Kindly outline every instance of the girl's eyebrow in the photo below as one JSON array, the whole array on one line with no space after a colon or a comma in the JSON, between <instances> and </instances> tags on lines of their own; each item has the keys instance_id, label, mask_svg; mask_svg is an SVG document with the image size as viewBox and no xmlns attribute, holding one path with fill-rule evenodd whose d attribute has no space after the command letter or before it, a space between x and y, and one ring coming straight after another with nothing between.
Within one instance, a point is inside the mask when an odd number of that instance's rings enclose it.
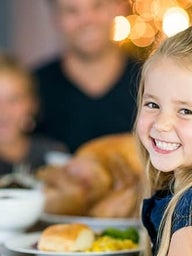
<instances>
[{"instance_id":1,"label":"girl's eyebrow","mask_svg":"<svg viewBox=\"0 0 192 256\"><path fill-rule=\"evenodd\" d=\"M192 101L186 101L178 100L173 101L175 102L175 104L187 105L188 106L192 107Z\"/></svg>"},{"instance_id":2,"label":"girl's eyebrow","mask_svg":"<svg viewBox=\"0 0 192 256\"><path fill-rule=\"evenodd\" d=\"M143 99L150 98L157 98L153 95L148 93L144 93L143 95Z\"/></svg>"}]
</instances>

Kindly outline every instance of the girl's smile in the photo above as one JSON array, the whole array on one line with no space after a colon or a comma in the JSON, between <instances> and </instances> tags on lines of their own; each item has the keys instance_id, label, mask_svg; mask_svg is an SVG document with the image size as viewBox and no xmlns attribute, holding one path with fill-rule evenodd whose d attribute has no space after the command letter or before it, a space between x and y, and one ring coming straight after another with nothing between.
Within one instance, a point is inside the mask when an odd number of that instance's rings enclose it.
<instances>
[{"instance_id":1,"label":"girl's smile","mask_svg":"<svg viewBox=\"0 0 192 256\"><path fill-rule=\"evenodd\" d=\"M153 148L154 146L154 150L160 153L164 154L168 154L178 149L178 148L182 145L178 143L173 143L160 140L152 138L151 137L152 143Z\"/></svg>"},{"instance_id":2,"label":"girl's smile","mask_svg":"<svg viewBox=\"0 0 192 256\"><path fill-rule=\"evenodd\" d=\"M152 65L146 75L145 80L143 97L141 109L138 118L137 131L141 141L149 153L151 161L154 167L162 171L171 171L181 167L187 166L192 164L192 85L192 70L188 69L183 65L180 65L168 58L164 58Z\"/></svg>"}]
</instances>

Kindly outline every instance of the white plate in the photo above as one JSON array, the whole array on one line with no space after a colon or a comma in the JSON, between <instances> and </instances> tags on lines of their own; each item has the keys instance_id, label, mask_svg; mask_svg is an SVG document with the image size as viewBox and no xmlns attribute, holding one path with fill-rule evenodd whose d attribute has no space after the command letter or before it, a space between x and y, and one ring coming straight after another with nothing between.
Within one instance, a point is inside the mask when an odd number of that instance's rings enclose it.
<instances>
[{"instance_id":1,"label":"white plate","mask_svg":"<svg viewBox=\"0 0 192 256\"><path fill-rule=\"evenodd\" d=\"M81 255L88 256L104 256L111 255L109 256L118 255L123 255L121 256L130 255L128 256L135 255L139 255L139 253L142 249L142 246L136 249L127 250L111 252L86 252L88 253L82 252L68 252L64 253L46 252L35 249L33 247L37 242L40 236L40 233L33 233L29 234L24 234L20 236L15 237L5 242L5 248L12 252L18 253L31 254L42 256L83 256Z\"/></svg>"},{"instance_id":2,"label":"white plate","mask_svg":"<svg viewBox=\"0 0 192 256\"><path fill-rule=\"evenodd\" d=\"M88 225L96 231L98 231L104 229L108 227L124 228L132 226L140 228L141 227L141 223L139 219L129 218L104 218L88 217L76 216L58 215L43 213L40 219L50 224L65 223L83 223Z\"/></svg>"},{"instance_id":3,"label":"white plate","mask_svg":"<svg viewBox=\"0 0 192 256\"><path fill-rule=\"evenodd\" d=\"M22 231L12 230L1 230L0 228L0 245L4 243L6 240L11 239L11 238L16 236L19 235L23 234ZM0 254L1 256L1 252Z\"/></svg>"}]
</instances>

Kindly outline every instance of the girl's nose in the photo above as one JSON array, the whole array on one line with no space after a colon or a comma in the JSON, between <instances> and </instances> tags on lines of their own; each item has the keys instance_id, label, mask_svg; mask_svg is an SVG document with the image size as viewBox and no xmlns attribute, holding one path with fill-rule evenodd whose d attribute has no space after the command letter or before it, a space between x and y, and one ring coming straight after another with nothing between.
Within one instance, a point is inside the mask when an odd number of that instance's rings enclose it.
<instances>
[{"instance_id":1,"label":"girl's nose","mask_svg":"<svg viewBox=\"0 0 192 256\"><path fill-rule=\"evenodd\" d=\"M171 115L164 113L160 113L156 119L155 118L154 124L155 125L153 125L156 130L161 131L165 131L163 132L170 131L172 129L173 125L173 117Z\"/></svg>"}]
</instances>

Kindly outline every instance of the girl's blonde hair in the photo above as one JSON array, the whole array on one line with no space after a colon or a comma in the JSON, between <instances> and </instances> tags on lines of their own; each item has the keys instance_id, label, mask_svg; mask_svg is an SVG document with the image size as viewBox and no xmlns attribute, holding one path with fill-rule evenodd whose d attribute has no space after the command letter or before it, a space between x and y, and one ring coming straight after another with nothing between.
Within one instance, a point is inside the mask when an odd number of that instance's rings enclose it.
<instances>
[{"instance_id":1,"label":"girl's blonde hair","mask_svg":"<svg viewBox=\"0 0 192 256\"><path fill-rule=\"evenodd\" d=\"M150 160L148 153L137 136L139 148L140 148L141 155L144 165L146 168L147 175L146 179L147 179L149 183L148 196L153 195L156 191L161 190L170 189L175 193L167 208L163 217L158 235L159 247L157 254L157 256L163 256L167 255L169 248L171 237L172 216L177 203L182 195L188 188L192 187L192 166L178 171L177 177L174 176L174 172L165 173L158 170L154 168ZM183 67L191 70L192 64L192 27L189 28L171 37L166 39L152 54L145 62L142 70L138 94L138 113L135 124L135 128L137 126L137 122L140 112L145 83L145 78L147 73L152 71L152 66L157 62L164 58L170 58L177 63ZM166 223L166 229L165 226L165 221Z\"/></svg>"}]
</instances>

